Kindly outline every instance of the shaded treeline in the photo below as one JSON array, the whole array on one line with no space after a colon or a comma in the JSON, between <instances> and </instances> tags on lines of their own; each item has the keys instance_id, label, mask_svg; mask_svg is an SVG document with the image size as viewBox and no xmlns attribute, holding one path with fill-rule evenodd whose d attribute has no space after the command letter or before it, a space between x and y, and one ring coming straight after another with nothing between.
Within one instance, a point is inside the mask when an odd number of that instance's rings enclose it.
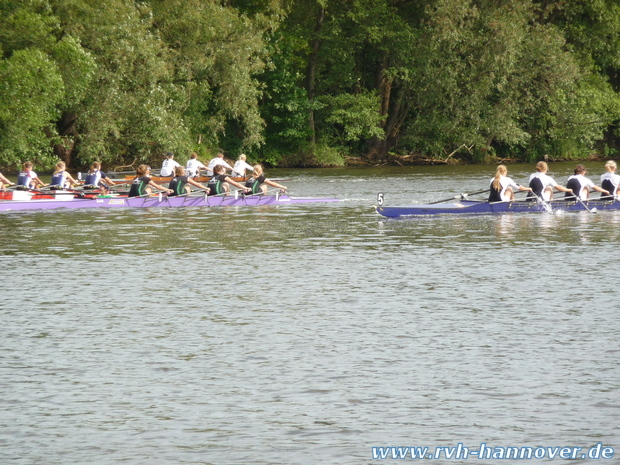
<instances>
[{"instance_id":1,"label":"shaded treeline","mask_svg":"<svg viewBox=\"0 0 620 465\"><path fill-rule=\"evenodd\" d=\"M183 161L193 150L205 157L221 147L232 157L243 151L253 160L276 165L339 165L347 155L373 163L408 156L438 160L458 157L473 161L488 161L497 157L532 161L544 156L582 158L594 153L614 157L620 113L620 6L616 0L533 1L525 0L138 0L0 0L0 166L16 169L27 158L46 168L60 158L76 168L97 159L110 166L159 161L164 152L172 151Z\"/></svg>"}]
</instances>

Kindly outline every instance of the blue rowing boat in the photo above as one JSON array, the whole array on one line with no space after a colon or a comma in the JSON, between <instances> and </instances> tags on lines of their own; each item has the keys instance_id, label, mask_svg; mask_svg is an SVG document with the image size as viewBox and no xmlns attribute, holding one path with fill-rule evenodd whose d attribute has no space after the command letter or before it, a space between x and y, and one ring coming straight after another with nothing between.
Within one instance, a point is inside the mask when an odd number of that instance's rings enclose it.
<instances>
[{"instance_id":1,"label":"blue rowing boat","mask_svg":"<svg viewBox=\"0 0 620 465\"><path fill-rule=\"evenodd\" d=\"M378 198L379 204L376 208L377 212L383 216L391 218L397 218L444 214L493 214L516 213L538 213L562 211L570 212L587 211L593 212L604 210L620 210L620 200L590 200L586 201L564 200L557 200L546 202L516 200L509 202L496 202L465 200L461 200L455 203L410 205L400 206L389 206L381 205L383 198L381 194Z\"/></svg>"}]
</instances>

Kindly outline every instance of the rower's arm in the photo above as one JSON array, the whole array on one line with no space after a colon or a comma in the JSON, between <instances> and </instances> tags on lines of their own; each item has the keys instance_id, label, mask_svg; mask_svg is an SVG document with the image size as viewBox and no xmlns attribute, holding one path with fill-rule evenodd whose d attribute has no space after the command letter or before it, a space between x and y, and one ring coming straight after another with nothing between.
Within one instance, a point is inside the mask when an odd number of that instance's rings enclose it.
<instances>
[{"instance_id":1,"label":"rower's arm","mask_svg":"<svg viewBox=\"0 0 620 465\"><path fill-rule=\"evenodd\" d=\"M227 176L225 179L225 181L229 183L238 188L243 189L250 190L247 187L233 180L229 177Z\"/></svg>"},{"instance_id":2,"label":"rower's arm","mask_svg":"<svg viewBox=\"0 0 620 465\"><path fill-rule=\"evenodd\" d=\"M190 178L188 178L188 183L194 186L204 190L208 192L210 191L210 189L202 184L195 181Z\"/></svg>"},{"instance_id":3,"label":"rower's arm","mask_svg":"<svg viewBox=\"0 0 620 465\"><path fill-rule=\"evenodd\" d=\"M270 186L286 190L288 188L273 181L268 180L270 179L265 179L264 183L270 185Z\"/></svg>"},{"instance_id":4,"label":"rower's arm","mask_svg":"<svg viewBox=\"0 0 620 465\"><path fill-rule=\"evenodd\" d=\"M152 187L161 191L164 191L168 193L172 193L174 191L172 190L157 184L155 182L151 181L150 181L148 185Z\"/></svg>"}]
</instances>

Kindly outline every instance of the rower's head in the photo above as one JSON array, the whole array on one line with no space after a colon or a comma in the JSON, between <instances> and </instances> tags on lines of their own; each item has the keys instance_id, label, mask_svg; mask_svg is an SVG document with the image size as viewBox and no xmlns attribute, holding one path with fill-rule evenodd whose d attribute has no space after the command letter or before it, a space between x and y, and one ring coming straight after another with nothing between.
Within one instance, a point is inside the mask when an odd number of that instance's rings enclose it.
<instances>
[{"instance_id":1,"label":"rower's head","mask_svg":"<svg viewBox=\"0 0 620 465\"><path fill-rule=\"evenodd\" d=\"M26 170L31 170L33 166L32 162L28 161L23 164L23 169Z\"/></svg>"},{"instance_id":2,"label":"rower's head","mask_svg":"<svg viewBox=\"0 0 620 465\"><path fill-rule=\"evenodd\" d=\"M220 151L217 155L218 158L222 158L223 160L224 156L222 152L221 153Z\"/></svg>"},{"instance_id":3,"label":"rower's head","mask_svg":"<svg viewBox=\"0 0 620 465\"><path fill-rule=\"evenodd\" d=\"M175 176L182 176L185 174L185 170L184 167L180 166L176 166L174 170Z\"/></svg>"},{"instance_id":4,"label":"rower's head","mask_svg":"<svg viewBox=\"0 0 620 465\"><path fill-rule=\"evenodd\" d=\"M548 172L548 167L547 163L543 161L539 161L536 165L536 169L538 172L545 173L547 170Z\"/></svg>"},{"instance_id":5,"label":"rower's head","mask_svg":"<svg viewBox=\"0 0 620 465\"><path fill-rule=\"evenodd\" d=\"M95 161L91 165L90 170L93 172L100 169L101 168L101 164L100 163Z\"/></svg>"},{"instance_id":6,"label":"rower's head","mask_svg":"<svg viewBox=\"0 0 620 465\"><path fill-rule=\"evenodd\" d=\"M580 164L578 164L574 170L574 174L577 175L582 174L580 175L585 175L586 173L586 169L584 165Z\"/></svg>"},{"instance_id":7,"label":"rower's head","mask_svg":"<svg viewBox=\"0 0 620 465\"><path fill-rule=\"evenodd\" d=\"M215 174L220 175L225 173L225 169L223 165L219 165L219 164L214 166L213 171Z\"/></svg>"},{"instance_id":8,"label":"rower's head","mask_svg":"<svg viewBox=\"0 0 620 465\"><path fill-rule=\"evenodd\" d=\"M197 159L197 155L198 156L196 152L192 152L194 153L191 153L190 158L193 159Z\"/></svg>"},{"instance_id":9,"label":"rower's head","mask_svg":"<svg viewBox=\"0 0 620 465\"><path fill-rule=\"evenodd\" d=\"M55 170L56 172L64 170L66 166L64 162L63 161L59 161L55 166Z\"/></svg>"},{"instance_id":10,"label":"rower's head","mask_svg":"<svg viewBox=\"0 0 620 465\"><path fill-rule=\"evenodd\" d=\"M261 176L263 173L263 169L261 165L259 164L257 164L253 166L253 171L252 176L255 178Z\"/></svg>"},{"instance_id":11,"label":"rower's head","mask_svg":"<svg viewBox=\"0 0 620 465\"><path fill-rule=\"evenodd\" d=\"M136 174L139 176L143 176L149 173L151 169L148 165L142 164L140 165L139 165L136 171Z\"/></svg>"},{"instance_id":12,"label":"rower's head","mask_svg":"<svg viewBox=\"0 0 620 465\"><path fill-rule=\"evenodd\" d=\"M238 160L243 161L245 161L247 159L246 155L242 153L239 157Z\"/></svg>"},{"instance_id":13,"label":"rower's head","mask_svg":"<svg viewBox=\"0 0 620 465\"><path fill-rule=\"evenodd\" d=\"M613 172L616 170L617 166L616 162L612 160L610 160L606 162L605 167L608 172Z\"/></svg>"},{"instance_id":14,"label":"rower's head","mask_svg":"<svg viewBox=\"0 0 620 465\"><path fill-rule=\"evenodd\" d=\"M496 174L498 174L502 176L506 176L507 174L507 167L504 165L498 165L496 170Z\"/></svg>"},{"instance_id":15,"label":"rower's head","mask_svg":"<svg viewBox=\"0 0 620 465\"><path fill-rule=\"evenodd\" d=\"M168 152L166 155L166 158L171 159L175 158L174 157L174 154L172 152Z\"/></svg>"}]
</instances>

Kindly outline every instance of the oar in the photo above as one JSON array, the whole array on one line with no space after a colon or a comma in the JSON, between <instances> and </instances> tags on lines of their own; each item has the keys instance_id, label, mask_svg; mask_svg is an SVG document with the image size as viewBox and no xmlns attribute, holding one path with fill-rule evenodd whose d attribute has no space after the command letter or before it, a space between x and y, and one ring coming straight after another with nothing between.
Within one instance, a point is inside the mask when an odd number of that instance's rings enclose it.
<instances>
[{"instance_id":1,"label":"oar","mask_svg":"<svg viewBox=\"0 0 620 465\"><path fill-rule=\"evenodd\" d=\"M428 205L436 204L445 202L450 201L455 199L466 200L469 195L475 195L484 193L489 192L490 189L486 189L484 190L468 194L463 193L452 197L432 202L431 201Z\"/></svg>"},{"instance_id":2,"label":"oar","mask_svg":"<svg viewBox=\"0 0 620 465\"><path fill-rule=\"evenodd\" d=\"M580 197L580 195L576 194L573 192L571 196L565 198L568 199L573 199L573 198L580 204L584 207L584 209L590 213L592 213L596 214L597 212L596 208L594 209L590 209Z\"/></svg>"}]
</instances>

